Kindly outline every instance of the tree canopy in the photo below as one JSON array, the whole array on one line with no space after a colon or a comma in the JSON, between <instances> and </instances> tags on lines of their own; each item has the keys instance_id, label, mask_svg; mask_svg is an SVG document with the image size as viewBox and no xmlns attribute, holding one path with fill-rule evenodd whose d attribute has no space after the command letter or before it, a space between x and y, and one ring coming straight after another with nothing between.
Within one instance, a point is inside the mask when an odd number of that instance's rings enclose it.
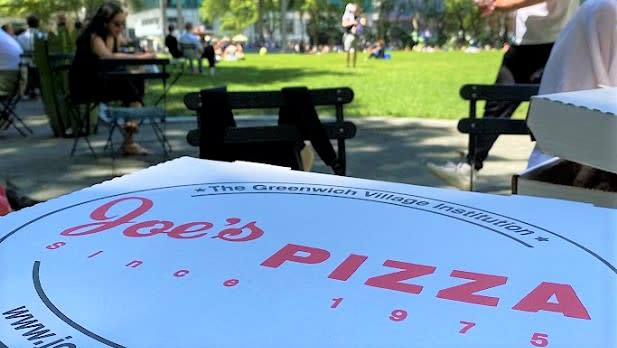
<instances>
[{"instance_id":1,"label":"tree canopy","mask_svg":"<svg viewBox=\"0 0 617 348\"><path fill-rule=\"evenodd\" d=\"M7 17L25 17L31 14L35 15L44 23L50 20L55 14L62 13L71 14L77 17L81 9L85 9L86 14L92 14L106 0L21 0L17 1L13 0L0 0L0 16ZM129 5L134 8L140 8L142 4L142 0L125 0L118 2L125 6Z\"/></svg>"},{"instance_id":2,"label":"tree canopy","mask_svg":"<svg viewBox=\"0 0 617 348\"><path fill-rule=\"evenodd\" d=\"M259 16L259 2L252 0L203 0L199 11L200 17L212 23L216 18L220 20L221 29L226 32L233 33L239 33L244 29L256 23Z\"/></svg>"}]
</instances>

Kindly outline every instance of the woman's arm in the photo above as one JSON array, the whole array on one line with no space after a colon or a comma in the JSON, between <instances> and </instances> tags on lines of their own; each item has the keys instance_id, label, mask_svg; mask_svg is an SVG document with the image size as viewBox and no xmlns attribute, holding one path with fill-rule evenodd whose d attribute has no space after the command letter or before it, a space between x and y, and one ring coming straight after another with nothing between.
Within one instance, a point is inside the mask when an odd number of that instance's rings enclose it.
<instances>
[{"instance_id":1,"label":"woman's arm","mask_svg":"<svg viewBox=\"0 0 617 348\"><path fill-rule=\"evenodd\" d=\"M507 12L530 6L541 3L547 0L485 0L477 0L475 1L479 8L482 16L487 16L491 14L496 11Z\"/></svg>"},{"instance_id":2,"label":"woman's arm","mask_svg":"<svg viewBox=\"0 0 617 348\"><path fill-rule=\"evenodd\" d=\"M118 52L113 52L113 50L109 48L102 38L96 35L93 35L91 41L91 46L92 52L98 56L102 59L132 59L148 59L156 57L154 53L148 53L130 54Z\"/></svg>"},{"instance_id":3,"label":"woman's arm","mask_svg":"<svg viewBox=\"0 0 617 348\"><path fill-rule=\"evenodd\" d=\"M526 7L540 3L545 2L545 0L495 0L493 5L495 8L495 10L502 11L511 11Z\"/></svg>"}]
</instances>

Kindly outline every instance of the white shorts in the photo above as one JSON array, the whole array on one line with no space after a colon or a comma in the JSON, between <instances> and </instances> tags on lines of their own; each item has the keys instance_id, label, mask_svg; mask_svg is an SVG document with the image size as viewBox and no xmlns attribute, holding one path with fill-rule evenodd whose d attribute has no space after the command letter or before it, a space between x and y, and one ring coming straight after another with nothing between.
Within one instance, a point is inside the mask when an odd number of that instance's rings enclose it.
<instances>
[{"instance_id":1,"label":"white shorts","mask_svg":"<svg viewBox=\"0 0 617 348\"><path fill-rule=\"evenodd\" d=\"M344 33L343 36L343 43L344 51L349 51L353 48L355 50L357 50L358 46L356 35L351 33Z\"/></svg>"}]
</instances>

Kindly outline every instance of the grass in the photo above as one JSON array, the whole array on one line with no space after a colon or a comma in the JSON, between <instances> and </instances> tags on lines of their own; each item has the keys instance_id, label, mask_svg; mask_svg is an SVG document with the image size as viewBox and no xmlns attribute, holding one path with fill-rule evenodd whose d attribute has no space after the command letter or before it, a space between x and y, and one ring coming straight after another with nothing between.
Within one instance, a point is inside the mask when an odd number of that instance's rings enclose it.
<instances>
[{"instance_id":1,"label":"grass","mask_svg":"<svg viewBox=\"0 0 617 348\"><path fill-rule=\"evenodd\" d=\"M345 54L335 53L320 55L279 54L258 55L249 53L244 61L220 62L215 76L186 73L171 89L167 99L167 108L171 115L184 115L191 114L184 106L182 99L184 94L206 88L225 85L232 91L279 89L286 86L306 86L310 88L349 86L355 91L354 101L345 110L346 117L371 116L412 117L439 119L457 119L467 114L467 103L459 97L458 90L464 83L493 83L502 55L500 51L489 51L472 54L457 51L428 53L414 52L394 52L391 60L364 60L364 55L358 55L357 68L345 68ZM153 84L149 87L153 95L162 91L161 85Z\"/></svg>"}]
</instances>

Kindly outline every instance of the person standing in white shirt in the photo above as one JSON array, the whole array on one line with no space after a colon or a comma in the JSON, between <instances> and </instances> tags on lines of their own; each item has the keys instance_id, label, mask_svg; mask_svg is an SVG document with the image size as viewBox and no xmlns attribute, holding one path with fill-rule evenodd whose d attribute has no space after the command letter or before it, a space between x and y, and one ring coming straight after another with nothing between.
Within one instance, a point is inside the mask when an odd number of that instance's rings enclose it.
<instances>
[{"instance_id":1,"label":"person standing in white shirt","mask_svg":"<svg viewBox=\"0 0 617 348\"><path fill-rule=\"evenodd\" d=\"M34 49L34 43L36 38L43 38L46 36L41 32L39 30L39 18L33 15L31 15L26 18L28 29L22 33L17 37L17 41L23 49L23 52L30 56L23 59L28 68L27 75L26 95L33 98L37 96L37 90L40 84L38 76L38 70L32 58Z\"/></svg>"},{"instance_id":2,"label":"person standing in white shirt","mask_svg":"<svg viewBox=\"0 0 617 348\"><path fill-rule=\"evenodd\" d=\"M579 5L579 0L476 0L479 9L483 15L490 15L496 12L511 11L516 10L515 17L515 36L513 42L505 53L494 84L520 84L539 83L541 79L543 70L555 41L560 31L574 14ZM428 167L434 174L453 186L463 189L470 190L469 176L475 174L483 167L483 163L499 135L479 135L477 139L477 155L475 159L468 154L465 161L458 163L450 162L444 165L438 165L428 162ZM519 102L486 102L483 117L510 118L520 104Z\"/></svg>"}]
</instances>

